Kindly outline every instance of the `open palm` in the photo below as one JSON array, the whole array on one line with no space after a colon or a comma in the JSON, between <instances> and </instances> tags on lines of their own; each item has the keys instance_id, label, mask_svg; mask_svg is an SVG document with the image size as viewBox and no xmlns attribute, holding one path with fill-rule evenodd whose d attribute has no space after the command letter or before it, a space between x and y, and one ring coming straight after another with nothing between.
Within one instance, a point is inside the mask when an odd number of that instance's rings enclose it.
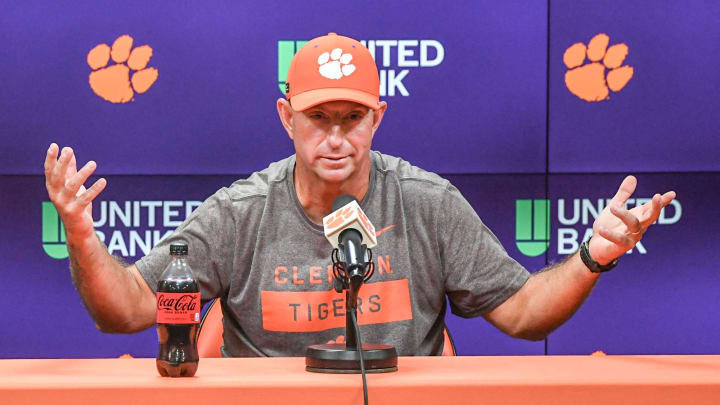
<instances>
[{"instance_id":1,"label":"open palm","mask_svg":"<svg viewBox=\"0 0 720 405\"><path fill-rule=\"evenodd\" d=\"M93 232L92 207L91 201L104 189L107 180L100 178L87 190L83 184L96 168L96 162L90 161L78 172L75 155L71 148L64 148L58 159L59 147L53 143L48 150L45 162L46 187L50 198L57 210L62 220L65 229L68 234L86 235Z\"/></svg>"},{"instance_id":2,"label":"open palm","mask_svg":"<svg viewBox=\"0 0 720 405\"><path fill-rule=\"evenodd\" d=\"M590 242L590 253L593 259L602 265L606 264L633 248L647 230L658 218L662 209L672 201L677 194L673 191L669 191L661 195L656 193L651 200L640 206L636 206L630 210L625 209L625 203L635 190L637 185L637 179L633 176L627 176L623 181L614 197L598 216L593 225L593 237Z\"/></svg>"}]
</instances>

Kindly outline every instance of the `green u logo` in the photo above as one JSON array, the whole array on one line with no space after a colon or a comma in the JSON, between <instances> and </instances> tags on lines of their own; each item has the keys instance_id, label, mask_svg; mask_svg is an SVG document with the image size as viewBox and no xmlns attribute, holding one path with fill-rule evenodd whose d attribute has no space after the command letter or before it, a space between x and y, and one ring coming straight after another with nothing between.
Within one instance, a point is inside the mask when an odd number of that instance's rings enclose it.
<instances>
[{"instance_id":1,"label":"green u logo","mask_svg":"<svg viewBox=\"0 0 720 405\"><path fill-rule=\"evenodd\" d=\"M550 202L546 199L538 199L534 200L524 199L522 200L516 200L516 244L521 253L527 256L534 257L545 253L549 245L550 235Z\"/></svg>"},{"instance_id":2,"label":"green u logo","mask_svg":"<svg viewBox=\"0 0 720 405\"><path fill-rule=\"evenodd\" d=\"M55 259L64 259L69 256L66 244L65 233L63 225L55 208L51 202L46 201L42 203L42 246L47 255Z\"/></svg>"},{"instance_id":3,"label":"green u logo","mask_svg":"<svg viewBox=\"0 0 720 405\"><path fill-rule=\"evenodd\" d=\"M285 86L287 75L292 58L297 51L308 41L278 41L278 81L280 90L283 95L286 93Z\"/></svg>"}]
</instances>

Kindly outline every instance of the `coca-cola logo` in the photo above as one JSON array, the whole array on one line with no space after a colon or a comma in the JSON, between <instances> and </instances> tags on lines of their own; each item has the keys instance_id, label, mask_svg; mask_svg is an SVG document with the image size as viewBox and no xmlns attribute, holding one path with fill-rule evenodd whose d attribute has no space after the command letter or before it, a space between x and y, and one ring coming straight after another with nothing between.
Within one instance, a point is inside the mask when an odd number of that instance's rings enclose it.
<instances>
[{"instance_id":1,"label":"coca-cola logo","mask_svg":"<svg viewBox=\"0 0 720 405\"><path fill-rule=\"evenodd\" d=\"M194 311L197 307L197 294L193 295L187 294L177 297L167 297L162 294L157 297L157 308L160 310L189 311Z\"/></svg>"}]
</instances>

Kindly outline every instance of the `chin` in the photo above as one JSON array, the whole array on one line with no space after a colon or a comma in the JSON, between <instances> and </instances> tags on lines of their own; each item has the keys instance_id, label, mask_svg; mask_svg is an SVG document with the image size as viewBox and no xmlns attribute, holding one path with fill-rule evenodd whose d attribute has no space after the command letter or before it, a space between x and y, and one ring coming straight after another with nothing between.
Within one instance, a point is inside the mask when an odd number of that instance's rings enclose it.
<instances>
[{"instance_id":1,"label":"chin","mask_svg":"<svg viewBox=\"0 0 720 405\"><path fill-rule=\"evenodd\" d=\"M338 170L334 170L320 169L317 173L318 177L319 177L323 180L328 183L341 183L349 179L352 171L346 169Z\"/></svg>"}]
</instances>

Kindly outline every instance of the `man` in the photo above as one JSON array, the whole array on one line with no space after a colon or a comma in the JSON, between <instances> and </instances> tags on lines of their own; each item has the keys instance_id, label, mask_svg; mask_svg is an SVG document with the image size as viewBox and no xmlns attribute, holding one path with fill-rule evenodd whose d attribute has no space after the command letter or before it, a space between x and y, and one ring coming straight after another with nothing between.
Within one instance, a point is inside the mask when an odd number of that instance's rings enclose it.
<instances>
[{"instance_id":1,"label":"man","mask_svg":"<svg viewBox=\"0 0 720 405\"><path fill-rule=\"evenodd\" d=\"M336 339L344 330L343 296L332 291L329 251L320 226L337 195L353 194L378 229L382 230L375 253L379 266L374 278L363 288L358 306L365 341L393 344L401 355L435 355L442 352L446 294L454 313L464 317L483 316L502 331L516 337L539 341L569 318L589 294L601 271L611 268L614 260L633 247L676 194L655 195L651 201L629 211L622 207L635 188L636 180L629 176L593 224L594 234L588 245L562 263L532 276L507 254L459 192L446 180L394 157L369 150L387 107L379 98L378 70L368 50L355 40L332 34L309 41L293 58L288 74L287 98L276 101L279 117L294 145L296 154L213 194L176 231L135 264L125 267L110 256L94 233L90 202L106 187L102 178L86 191L82 185L97 166L91 161L78 172L72 149L64 148L58 160L58 146L51 144L45 161L46 187L65 225L73 280L98 328L106 332L132 333L154 325L155 319L155 288L160 274L169 262L168 243L182 239L189 244L189 261L199 280L203 299L220 298L225 319L224 348L228 356L302 355L308 345Z\"/></svg>"}]
</instances>

